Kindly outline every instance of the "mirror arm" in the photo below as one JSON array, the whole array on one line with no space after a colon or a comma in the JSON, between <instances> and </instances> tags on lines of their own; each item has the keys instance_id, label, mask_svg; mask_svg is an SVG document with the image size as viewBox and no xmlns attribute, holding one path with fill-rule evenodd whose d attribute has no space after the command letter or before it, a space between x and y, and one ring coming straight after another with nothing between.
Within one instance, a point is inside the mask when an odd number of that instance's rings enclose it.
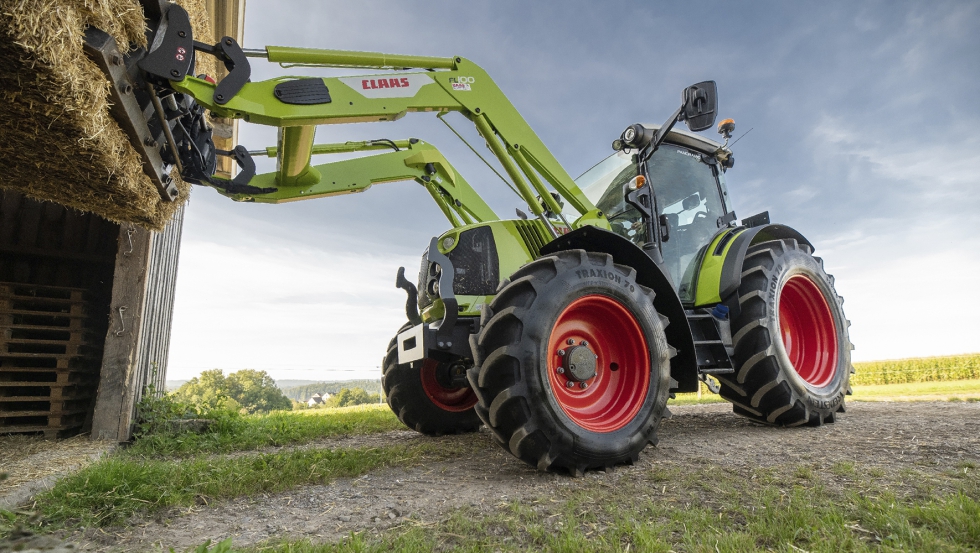
<instances>
[{"instance_id":1,"label":"mirror arm","mask_svg":"<svg viewBox=\"0 0 980 553\"><path fill-rule=\"evenodd\" d=\"M683 119L683 115L684 105L682 104L667 120L660 128L642 154L642 158L644 161L648 160L664 141L667 135L678 122Z\"/></svg>"}]
</instances>

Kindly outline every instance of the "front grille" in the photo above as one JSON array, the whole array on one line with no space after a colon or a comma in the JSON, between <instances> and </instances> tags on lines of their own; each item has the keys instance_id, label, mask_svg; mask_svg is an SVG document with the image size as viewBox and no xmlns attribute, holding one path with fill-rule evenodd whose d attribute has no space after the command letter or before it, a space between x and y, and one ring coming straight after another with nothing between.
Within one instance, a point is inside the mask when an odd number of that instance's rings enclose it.
<instances>
[{"instance_id":1,"label":"front grille","mask_svg":"<svg viewBox=\"0 0 980 553\"><path fill-rule=\"evenodd\" d=\"M459 242L455 248L447 254L455 270L453 285L454 292L459 295L491 295L495 293L499 280L499 262L495 242L491 228L486 226L465 231L459 235Z\"/></svg>"}]
</instances>

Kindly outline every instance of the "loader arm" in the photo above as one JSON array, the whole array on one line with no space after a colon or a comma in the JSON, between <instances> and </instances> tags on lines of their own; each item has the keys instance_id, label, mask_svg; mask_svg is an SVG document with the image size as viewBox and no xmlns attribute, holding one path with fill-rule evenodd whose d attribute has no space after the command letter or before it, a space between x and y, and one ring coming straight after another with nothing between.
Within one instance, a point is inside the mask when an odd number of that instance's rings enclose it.
<instances>
[{"instance_id":1,"label":"loader arm","mask_svg":"<svg viewBox=\"0 0 980 553\"><path fill-rule=\"evenodd\" d=\"M317 125L397 120L410 112L459 113L472 122L509 177L513 188L556 237L556 219L563 219L561 198L581 216L570 226L609 225L486 72L476 64L461 57L446 58L275 46L245 51L229 36L211 46L194 40L186 11L164 0L140 0L147 8L150 50L136 50L125 58L125 71L105 72L116 88L141 94L138 105L122 118L148 119L131 123L151 127L149 132L130 132L134 144L160 144L164 162L175 165L186 180L216 187L231 197L276 202L331 195L398 178L418 178L417 172L396 174L412 164L398 155L377 156L374 176L369 162L348 161L325 165L311 164ZM240 148L228 153L209 148L210 130L206 122L189 117L202 107L216 116L279 128L276 173L254 176L249 152ZM291 66L380 70L385 73L345 77L280 77L252 83L250 58ZM198 55L214 55L229 71L219 83L203 75L195 76L194 61ZM485 219L491 212L465 184L467 198L461 211L448 207L461 221ZM246 171L233 181L213 177L214 155L232 155ZM360 184L341 191L335 183L348 169L358 176ZM107 41L105 34L95 30L87 42ZM418 150L415 154L443 158L435 150ZM446 197L441 191L429 189L435 199ZM154 112L159 124L148 121ZM455 182L446 175L442 182Z\"/></svg>"},{"instance_id":2,"label":"loader arm","mask_svg":"<svg viewBox=\"0 0 980 553\"><path fill-rule=\"evenodd\" d=\"M277 187L278 171L256 175L249 182L249 186L271 191L264 193L229 192L226 188L217 187L219 192L237 201L253 201L259 203L279 203L363 192L376 184L413 180L424 187L454 227L499 219L494 212L434 146L414 138L400 141L367 141L312 145L311 155L353 153L384 149L396 149L389 152L310 166L310 172L319 176L318 181L312 184ZM248 154L278 157L280 151L276 146L253 152Z\"/></svg>"},{"instance_id":3,"label":"loader arm","mask_svg":"<svg viewBox=\"0 0 980 553\"><path fill-rule=\"evenodd\" d=\"M319 183L320 179L310 164L315 128L319 125L397 120L411 112L459 112L472 121L533 213L539 217L546 207L556 214L562 210L544 187L548 183L582 215L593 212L595 208L502 92L479 66L460 57L446 60L454 69L417 73L399 72L392 77L375 75L320 78L329 93L330 102L310 105L289 104L276 99L275 90L278 85L300 79L285 77L245 84L237 94L222 105L214 100L217 85L206 80L188 76L181 81L170 81L170 88L192 96L196 101L216 115L281 128L279 162L275 182L278 186L287 187ZM364 60L363 53L271 47L267 48L270 60L285 63L314 63L327 67L346 66L345 61ZM413 65L427 65L428 58L402 60ZM464 81L469 90L452 90L457 81ZM374 68L384 68L381 61ZM372 54L384 58L384 54Z\"/></svg>"}]
</instances>

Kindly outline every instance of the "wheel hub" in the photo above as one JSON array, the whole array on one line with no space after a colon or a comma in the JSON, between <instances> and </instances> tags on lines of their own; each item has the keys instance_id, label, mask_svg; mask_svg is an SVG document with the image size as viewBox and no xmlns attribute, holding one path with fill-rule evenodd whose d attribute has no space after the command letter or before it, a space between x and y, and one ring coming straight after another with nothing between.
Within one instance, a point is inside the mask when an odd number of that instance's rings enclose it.
<instances>
[{"instance_id":1,"label":"wheel hub","mask_svg":"<svg viewBox=\"0 0 980 553\"><path fill-rule=\"evenodd\" d=\"M628 308L614 298L599 294L589 294L572 301L556 318L548 343L549 358L547 368L550 387L555 401L573 423L589 431L600 433L616 432L632 422L643 404L650 388L651 366L646 337L638 321Z\"/></svg>"},{"instance_id":2,"label":"wheel hub","mask_svg":"<svg viewBox=\"0 0 980 553\"><path fill-rule=\"evenodd\" d=\"M584 382L596 376L597 360L597 356L587 345L579 345L566 349L562 361L562 366L565 370L564 373L568 379L577 382Z\"/></svg>"}]
</instances>

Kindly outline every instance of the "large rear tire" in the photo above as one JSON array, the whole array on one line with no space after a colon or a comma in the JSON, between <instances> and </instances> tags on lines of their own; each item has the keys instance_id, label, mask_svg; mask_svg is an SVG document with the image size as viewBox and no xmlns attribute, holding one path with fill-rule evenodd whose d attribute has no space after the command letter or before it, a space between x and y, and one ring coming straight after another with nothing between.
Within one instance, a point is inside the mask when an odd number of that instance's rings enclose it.
<instances>
[{"instance_id":1,"label":"large rear tire","mask_svg":"<svg viewBox=\"0 0 980 553\"><path fill-rule=\"evenodd\" d=\"M389 344L383 363L382 384L389 407L406 426L426 435L440 435L478 431L481 422L473 408L476 403L476 396L469 387L454 387L447 385L448 373L453 368L432 359L425 359L411 363L399 364L395 337ZM399 333L411 327L406 325L400 329Z\"/></svg>"},{"instance_id":2,"label":"large rear tire","mask_svg":"<svg viewBox=\"0 0 980 553\"><path fill-rule=\"evenodd\" d=\"M720 395L734 404L734 412L760 422L781 426L816 425L834 422L836 413L844 411L845 395L850 394L849 379L853 370L850 359L849 323L843 313L842 300L835 291L833 278L824 271L821 259L811 256L809 247L792 240L776 240L753 245L748 251L743 264L742 280L738 290L740 312L732 322L735 374L718 376L721 386Z\"/></svg>"},{"instance_id":3,"label":"large rear tire","mask_svg":"<svg viewBox=\"0 0 980 553\"><path fill-rule=\"evenodd\" d=\"M636 283L634 268L614 264L610 255L571 250L540 258L520 269L499 287L497 296L484 310L479 336L472 341L476 364L467 374L479 401L475 410L505 450L541 470L562 469L580 476L585 470L635 462L644 446L657 443L656 432L663 417L669 391L669 361L674 351L667 344L664 329L668 321L654 310L652 291Z\"/></svg>"}]
</instances>

